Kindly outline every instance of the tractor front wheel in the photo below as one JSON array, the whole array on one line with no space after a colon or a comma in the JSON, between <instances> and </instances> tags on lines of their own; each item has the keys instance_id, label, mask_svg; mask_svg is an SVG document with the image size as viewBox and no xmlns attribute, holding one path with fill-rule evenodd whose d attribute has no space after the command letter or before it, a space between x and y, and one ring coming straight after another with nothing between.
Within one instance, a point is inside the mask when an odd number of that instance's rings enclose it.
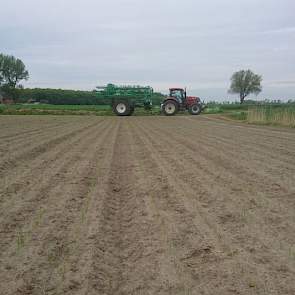
<instances>
[{"instance_id":1,"label":"tractor front wheel","mask_svg":"<svg viewBox=\"0 0 295 295\"><path fill-rule=\"evenodd\" d=\"M176 114L177 114L179 107L178 109L178 105L177 102L176 102L172 100L167 100L169 101L164 102L162 109L164 114L167 116L172 116Z\"/></svg>"},{"instance_id":2,"label":"tractor front wheel","mask_svg":"<svg viewBox=\"0 0 295 295\"><path fill-rule=\"evenodd\" d=\"M127 116L131 114L131 107L129 103L125 101L118 101L113 104L113 110L116 115L121 116Z\"/></svg>"},{"instance_id":3,"label":"tractor front wheel","mask_svg":"<svg viewBox=\"0 0 295 295\"><path fill-rule=\"evenodd\" d=\"M199 115L201 113L202 109L201 105L199 104L194 104L190 106L189 109L189 113L192 115Z\"/></svg>"}]
</instances>

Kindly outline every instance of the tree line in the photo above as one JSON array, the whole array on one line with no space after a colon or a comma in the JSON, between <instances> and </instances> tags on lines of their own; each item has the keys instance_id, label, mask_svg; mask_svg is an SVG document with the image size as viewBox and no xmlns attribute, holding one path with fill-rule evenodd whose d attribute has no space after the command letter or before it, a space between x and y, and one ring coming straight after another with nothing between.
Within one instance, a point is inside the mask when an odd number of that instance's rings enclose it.
<instances>
[{"instance_id":1,"label":"tree line","mask_svg":"<svg viewBox=\"0 0 295 295\"><path fill-rule=\"evenodd\" d=\"M91 91L69 90L57 89L53 89L35 88L33 89L27 88L20 90L17 101L21 103L32 103L36 102L41 103L45 103L59 105L106 105L110 104L110 100L107 98L103 98L98 96L95 90ZM152 98L154 104L160 104L163 99L163 94L155 92Z\"/></svg>"},{"instance_id":2,"label":"tree line","mask_svg":"<svg viewBox=\"0 0 295 295\"><path fill-rule=\"evenodd\" d=\"M36 102L60 105L87 105L104 104L108 104L108 102L98 97L96 93L93 91L68 90L58 89L53 89L35 88L33 89L28 88L22 89L19 93L18 102L23 103L28 103L28 102L32 103Z\"/></svg>"}]
</instances>

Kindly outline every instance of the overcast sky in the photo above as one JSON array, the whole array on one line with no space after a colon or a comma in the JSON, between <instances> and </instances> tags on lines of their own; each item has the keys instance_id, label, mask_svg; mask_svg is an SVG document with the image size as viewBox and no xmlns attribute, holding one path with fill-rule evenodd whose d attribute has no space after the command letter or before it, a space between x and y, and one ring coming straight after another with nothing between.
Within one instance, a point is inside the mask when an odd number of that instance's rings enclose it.
<instances>
[{"instance_id":1,"label":"overcast sky","mask_svg":"<svg viewBox=\"0 0 295 295\"><path fill-rule=\"evenodd\" d=\"M171 86L187 86L190 93L202 96L205 99L218 99L237 98L227 94L231 74L236 70L249 68L263 76L264 91L257 98L295 98L295 0L289 0L151 0L34 0L0 0L0 52L14 55L22 59L30 72L30 78L25 87L44 87L92 90L97 84L120 83L150 85L157 90L165 92Z\"/></svg>"}]
</instances>

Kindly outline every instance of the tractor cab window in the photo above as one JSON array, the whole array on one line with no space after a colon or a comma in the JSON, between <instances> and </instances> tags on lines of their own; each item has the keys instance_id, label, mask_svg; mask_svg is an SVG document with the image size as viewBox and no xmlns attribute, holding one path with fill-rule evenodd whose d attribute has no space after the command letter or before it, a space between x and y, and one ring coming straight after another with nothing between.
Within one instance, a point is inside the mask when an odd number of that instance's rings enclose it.
<instances>
[{"instance_id":1,"label":"tractor cab window","mask_svg":"<svg viewBox=\"0 0 295 295\"><path fill-rule=\"evenodd\" d=\"M182 100L184 99L184 95L182 90L178 89L175 89L171 90L170 96L177 98L178 100Z\"/></svg>"}]
</instances>

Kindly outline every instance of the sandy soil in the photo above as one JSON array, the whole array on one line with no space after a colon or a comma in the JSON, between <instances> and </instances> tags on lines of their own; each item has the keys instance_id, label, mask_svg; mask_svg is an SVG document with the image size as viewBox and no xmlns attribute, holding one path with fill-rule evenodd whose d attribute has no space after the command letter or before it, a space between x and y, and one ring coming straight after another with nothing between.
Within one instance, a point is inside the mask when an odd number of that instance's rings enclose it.
<instances>
[{"instance_id":1,"label":"sandy soil","mask_svg":"<svg viewBox=\"0 0 295 295\"><path fill-rule=\"evenodd\" d=\"M213 294L295 294L295 130L237 124L205 116L153 117L44 117L1 116L0 124L0 294L74 294Z\"/></svg>"}]
</instances>

